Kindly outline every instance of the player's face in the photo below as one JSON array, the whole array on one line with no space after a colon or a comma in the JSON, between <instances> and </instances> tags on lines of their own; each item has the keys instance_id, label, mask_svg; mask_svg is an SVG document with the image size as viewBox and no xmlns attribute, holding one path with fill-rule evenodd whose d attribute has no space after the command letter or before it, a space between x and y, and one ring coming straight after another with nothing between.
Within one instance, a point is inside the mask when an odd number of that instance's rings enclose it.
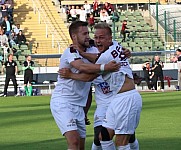
<instances>
[{"instance_id":1,"label":"player's face","mask_svg":"<svg viewBox=\"0 0 181 150\"><path fill-rule=\"evenodd\" d=\"M99 51L102 52L108 49L112 42L112 36L108 34L106 29L96 29L95 32L94 38L95 44Z\"/></svg>"},{"instance_id":2,"label":"player's face","mask_svg":"<svg viewBox=\"0 0 181 150\"><path fill-rule=\"evenodd\" d=\"M84 47L89 47L89 40L90 40L88 28L84 26L80 27L79 26L79 31L76 36L77 44L78 44Z\"/></svg>"}]
</instances>

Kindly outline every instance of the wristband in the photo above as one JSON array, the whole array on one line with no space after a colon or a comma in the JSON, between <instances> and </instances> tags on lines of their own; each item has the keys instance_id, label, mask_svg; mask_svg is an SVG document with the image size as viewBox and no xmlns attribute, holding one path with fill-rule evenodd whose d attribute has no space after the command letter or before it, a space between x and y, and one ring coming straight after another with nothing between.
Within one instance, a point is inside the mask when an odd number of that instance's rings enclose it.
<instances>
[{"instance_id":1,"label":"wristband","mask_svg":"<svg viewBox=\"0 0 181 150\"><path fill-rule=\"evenodd\" d=\"M100 71L103 72L105 68L105 64L101 64L100 67Z\"/></svg>"}]
</instances>

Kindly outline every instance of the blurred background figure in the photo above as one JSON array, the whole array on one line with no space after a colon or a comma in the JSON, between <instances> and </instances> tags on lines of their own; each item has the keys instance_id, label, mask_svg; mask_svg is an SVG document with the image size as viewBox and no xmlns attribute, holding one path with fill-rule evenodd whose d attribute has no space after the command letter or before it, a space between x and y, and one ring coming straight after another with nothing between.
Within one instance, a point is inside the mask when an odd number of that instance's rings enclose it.
<instances>
[{"instance_id":1,"label":"blurred background figure","mask_svg":"<svg viewBox=\"0 0 181 150\"><path fill-rule=\"evenodd\" d=\"M125 29L129 29L127 26L127 20L124 20L122 24L121 35L122 33L123 37L122 42L125 42L126 36L127 33L129 38L130 31L129 31Z\"/></svg>"},{"instance_id":2,"label":"blurred background figure","mask_svg":"<svg viewBox=\"0 0 181 150\"><path fill-rule=\"evenodd\" d=\"M152 90L153 88L153 81L154 73L151 68L150 66L150 62L148 61L146 61L142 66L142 68L144 72L144 78L147 84L149 90Z\"/></svg>"},{"instance_id":3,"label":"blurred background figure","mask_svg":"<svg viewBox=\"0 0 181 150\"><path fill-rule=\"evenodd\" d=\"M152 69L154 72L154 79L153 77L154 83L154 89L156 93L157 89L157 84L158 78L160 80L161 84L161 91L164 91L164 83L163 70L162 69L164 66L163 62L161 61L159 56L157 54L154 58L154 61L152 65Z\"/></svg>"},{"instance_id":4,"label":"blurred background figure","mask_svg":"<svg viewBox=\"0 0 181 150\"><path fill-rule=\"evenodd\" d=\"M181 49L178 49L176 50L177 58L178 72L178 86L177 90L181 90Z\"/></svg>"}]
</instances>

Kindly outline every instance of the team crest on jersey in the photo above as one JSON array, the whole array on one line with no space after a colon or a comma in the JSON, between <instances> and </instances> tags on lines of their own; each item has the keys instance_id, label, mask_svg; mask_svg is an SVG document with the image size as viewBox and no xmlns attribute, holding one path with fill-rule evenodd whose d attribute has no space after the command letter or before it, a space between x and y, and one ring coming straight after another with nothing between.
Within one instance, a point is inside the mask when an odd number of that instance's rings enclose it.
<instances>
[{"instance_id":1,"label":"team crest on jersey","mask_svg":"<svg viewBox=\"0 0 181 150\"><path fill-rule=\"evenodd\" d=\"M103 82L99 84L98 83L98 87L101 88L102 92L105 94L109 93L110 91L111 93L110 88L110 87L107 82Z\"/></svg>"}]
</instances>

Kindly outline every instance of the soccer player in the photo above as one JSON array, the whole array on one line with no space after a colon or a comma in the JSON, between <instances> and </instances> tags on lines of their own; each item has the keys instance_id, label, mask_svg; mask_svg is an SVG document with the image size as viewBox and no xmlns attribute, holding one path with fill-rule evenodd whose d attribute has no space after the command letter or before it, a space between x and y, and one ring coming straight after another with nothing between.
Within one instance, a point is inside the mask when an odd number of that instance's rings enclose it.
<instances>
[{"instance_id":1,"label":"soccer player","mask_svg":"<svg viewBox=\"0 0 181 150\"><path fill-rule=\"evenodd\" d=\"M128 60L123 53L122 47L116 42L112 42L112 35L111 28L105 23L100 23L95 26L95 43L98 48L102 53L98 58L96 64L102 64L102 70L104 70L104 64L113 60L121 63L121 67L118 72L103 74L104 81L105 79L110 86L110 90L114 93L110 104L106 113L106 118L103 122L100 136L101 138L101 145L103 150L116 150L115 146L112 140L115 134L116 136L116 145L119 150L138 149L138 142L139 141L135 140L134 134L139 122L140 115L142 106L142 100L140 95L135 89L135 87L131 68L130 68ZM86 78L90 78L90 74L83 74L79 76L80 79L86 76ZM71 78L77 78L79 77L72 73ZM129 144L130 141L133 144Z\"/></svg>"},{"instance_id":2,"label":"soccer player","mask_svg":"<svg viewBox=\"0 0 181 150\"><path fill-rule=\"evenodd\" d=\"M85 107L90 87L91 82L84 82L76 80L69 79L65 79L58 76L58 81L53 93L52 94L50 105L51 111L56 123L59 128L61 132L65 137L67 141L68 149L71 150L84 150L86 131L84 118L85 118L83 107ZM86 22L79 21L75 21L70 25L69 29L69 33L72 40L73 45L75 45L79 48L74 49L74 47L70 47L66 49L62 55L60 60L60 64L59 68L70 68L71 72L78 73L81 71L85 71L86 70L90 73L95 73L95 72L99 73L101 71L100 64L89 64L89 70L85 67L87 63L91 63L88 60L83 58L79 53L86 51L94 51L94 48L90 47L89 49L89 38L90 40L87 24ZM105 71L116 71L120 67L120 63L115 63L115 60L105 65ZM96 76L98 75L93 75Z\"/></svg>"},{"instance_id":3,"label":"soccer player","mask_svg":"<svg viewBox=\"0 0 181 150\"><path fill-rule=\"evenodd\" d=\"M0 74L4 74L4 70L6 67L6 76L5 80L4 93L4 97L8 96L7 95L7 90L9 83L10 79L12 80L14 88L14 95L17 96L18 96L17 93L17 86L16 75L18 71L17 64L13 59L13 54L9 54L8 56L8 60L3 64L2 69L2 73Z\"/></svg>"},{"instance_id":4,"label":"soccer player","mask_svg":"<svg viewBox=\"0 0 181 150\"><path fill-rule=\"evenodd\" d=\"M139 93L135 90L135 86L131 68L129 64L128 59L123 53L122 47L116 42L112 42L112 34L111 29L106 23L102 23L95 26L95 43L99 50L103 52L95 63L100 64L104 64L110 61L114 60L121 63L121 66L118 72L110 73L103 75L104 80L108 82L110 86L110 90L113 91L114 97L111 102L106 113L106 117L103 123L103 127L101 131L101 145L103 150L112 150L116 149L114 144L112 140L114 135L116 135L116 145L119 150L125 150L130 149L129 141L132 134L133 135L138 125L142 106L142 99Z\"/></svg>"},{"instance_id":5,"label":"soccer player","mask_svg":"<svg viewBox=\"0 0 181 150\"><path fill-rule=\"evenodd\" d=\"M32 85L33 76L34 62L32 60L31 56L29 55L27 56L26 57L26 61L24 61L23 66L24 64L23 69L25 71L24 76L24 86L25 92L27 96L31 96L32 94L32 88L33 90ZM30 86L27 86L28 85Z\"/></svg>"}]
</instances>

